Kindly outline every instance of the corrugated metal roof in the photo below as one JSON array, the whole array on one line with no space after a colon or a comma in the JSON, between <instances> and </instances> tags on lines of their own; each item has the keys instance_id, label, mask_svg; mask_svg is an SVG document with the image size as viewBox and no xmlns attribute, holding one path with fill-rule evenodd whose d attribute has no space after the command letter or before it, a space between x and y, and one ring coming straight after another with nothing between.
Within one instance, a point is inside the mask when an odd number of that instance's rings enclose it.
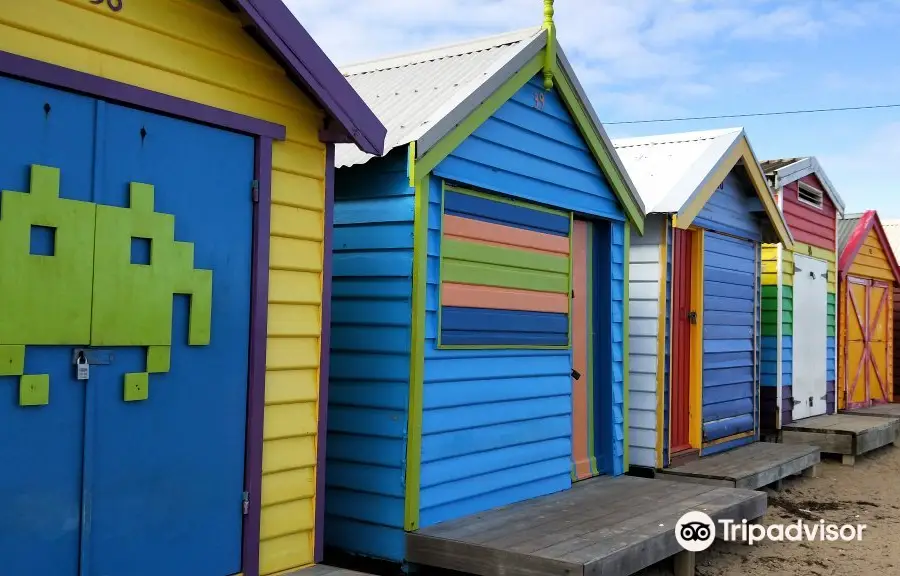
<instances>
[{"instance_id":1,"label":"corrugated metal roof","mask_svg":"<svg viewBox=\"0 0 900 576\"><path fill-rule=\"evenodd\" d=\"M632 180L644 204L647 213L675 213L679 211L727 153L743 133L742 127L718 130L700 131L613 140L613 144Z\"/></svg>"},{"instance_id":2,"label":"corrugated metal roof","mask_svg":"<svg viewBox=\"0 0 900 576\"><path fill-rule=\"evenodd\" d=\"M415 141L430 127L449 112L449 107L455 106L513 58L532 40L542 33L541 27L525 30L418 52L389 57L344 67L341 71L386 127L385 153L398 146ZM336 166L341 167L364 163L373 157L352 145L342 144L336 146Z\"/></svg>"},{"instance_id":3,"label":"corrugated metal roof","mask_svg":"<svg viewBox=\"0 0 900 576\"><path fill-rule=\"evenodd\" d=\"M771 174L781 168L789 165L801 160L803 158L787 158L785 159L781 159L765 160L760 163L763 170L767 175Z\"/></svg>"},{"instance_id":4,"label":"corrugated metal roof","mask_svg":"<svg viewBox=\"0 0 900 576\"><path fill-rule=\"evenodd\" d=\"M845 215L838 220L838 254L840 255L844 250L854 229L856 228L864 213L854 213Z\"/></svg>"}]
</instances>

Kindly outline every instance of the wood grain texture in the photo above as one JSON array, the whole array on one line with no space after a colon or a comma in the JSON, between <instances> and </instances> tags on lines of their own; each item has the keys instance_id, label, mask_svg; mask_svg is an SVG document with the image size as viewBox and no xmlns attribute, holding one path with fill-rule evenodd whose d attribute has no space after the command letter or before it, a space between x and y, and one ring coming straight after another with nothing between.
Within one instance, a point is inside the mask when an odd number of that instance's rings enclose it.
<instances>
[{"instance_id":1,"label":"wood grain texture","mask_svg":"<svg viewBox=\"0 0 900 576\"><path fill-rule=\"evenodd\" d=\"M569 300L568 295L562 293L544 292L507 288L445 282L441 286L441 301L444 306L482 308L559 313L569 313Z\"/></svg>"},{"instance_id":2,"label":"wood grain texture","mask_svg":"<svg viewBox=\"0 0 900 576\"><path fill-rule=\"evenodd\" d=\"M526 501L450 522L442 523L407 535L408 558L412 563L483 575L536 576L540 574L631 574L681 551L674 534L676 520L686 512L702 507L714 519L753 520L765 514L767 496L760 492L623 476L617 478L601 477L579 483L568 491Z\"/></svg>"},{"instance_id":3,"label":"wood grain texture","mask_svg":"<svg viewBox=\"0 0 900 576\"><path fill-rule=\"evenodd\" d=\"M814 445L798 444L792 445L762 442L756 442L730 451L702 458L680 466L659 472L667 479L717 485L721 484L739 488L757 489L796 474L819 463L820 459L820 449Z\"/></svg>"}]
</instances>

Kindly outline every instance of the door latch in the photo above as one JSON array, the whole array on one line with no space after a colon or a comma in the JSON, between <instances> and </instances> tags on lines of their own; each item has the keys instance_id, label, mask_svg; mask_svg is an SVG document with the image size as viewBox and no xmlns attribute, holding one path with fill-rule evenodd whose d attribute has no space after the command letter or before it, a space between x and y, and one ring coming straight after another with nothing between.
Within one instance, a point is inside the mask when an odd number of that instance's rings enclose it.
<instances>
[{"instance_id":1,"label":"door latch","mask_svg":"<svg viewBox=\"0 0 900 576\"><path fill-rule=\"evenodd\" d=\"M249 492L245 491L242 494L242 515L249 515Z\"/></svg>"},{"instance_id":2,"label":"door latch","mask_svg":"<svg viewBox=\"0 0 900 576\"><path fill-rule=\"evenodd\" d=\"M811 278L815 279L816 277L816 275L814 271L810 271L809 273Z\"/></svg>"},{"instance_id":3,"label":"door latch","mask_svg":"<svg viewBox=\"0 0 900 576\"><path fill-rule=\"evenodd\" d=\"M814 400L812 396L810 396L808 400L808 403L809 407L813 407L814 403Z\"/></svg>"},{"instance_id":4,"label":"door latch","mask_svg":"<svg viewBox=\"0 0 900 576\"><path fill-rule=\"evenodd\" d=\"M686 314L688 319L691 324L696 325L697 321L697 315L696 311L690 311Z\"/></svg>"},{"instance_id":5,"label":"door latch","mask_svg":"<svg viewBox=\"0 0 900 576\"><path fill-rule=\"evenodd\" d=\"M581 376L580 372L574 369L572 369L571 374L572 378L576 380L579 380Z\"/></svg>"}]
</instances>

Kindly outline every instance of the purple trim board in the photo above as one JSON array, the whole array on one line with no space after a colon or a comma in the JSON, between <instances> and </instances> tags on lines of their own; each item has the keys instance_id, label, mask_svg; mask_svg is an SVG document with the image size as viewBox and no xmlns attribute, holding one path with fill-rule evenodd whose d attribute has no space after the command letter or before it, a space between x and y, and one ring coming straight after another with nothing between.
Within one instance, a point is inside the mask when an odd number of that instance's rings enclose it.
<instances>
[{"instance_id":1,"label":"purple trim board","mask_svg":"<svg viewBox=\"0 0 900 576\"><path fill-rule=\"evenodd\" d=\"M265 368L267 328L269 240L271 220L272 139L283 139L285 134L283 126L207 106L0 51L0 73L14 77L72 91L154 112L257 136L254 167L258 184L258 201L254 206L254 223L251 308L250 363L246 444L245 483L250 499L249 511L244 519L242 568L244 576L259 576L260 517L264 395L265 391ZM326 219L326 231L331 226Z\"/></svg>"},{"instance_id":2,"label":"purple trim board","mask_svg":"<svg viewBox=\"0 0 900 576\"><path fill-rule=\"evenodd\" d=\"M321 307L320 366L319 397L317 435L317 459L315 505L315 527L314 562L318 563L322 561L324 553L325 481L327 425L327 413L330 369L330 338L332 278L333 216L334 206L335 144L326 144L325 206L324 211L325 228L323 246L322 300Z\"/></svg>"},{"instance_id":3,"label":"purple trim board","mask_svg":"<svg viewBox=\"0 0 900 576\"><path fill-rule=\"evenodd\" d=\"M251 135L267 137L278 140L284 140L286 132L285 127L277 124L152 91L3 51L0 51L0 73L14 77L76 92L112 102L125 104L134 107Z\"/></svg>"},{"instance_id":4,"label":"purple trim board","mask_svg":"<svg viewBox=\"0 0 900 576\"><path fill-rule=\"evenodd\" d=\"M268 309L270 233L271 211L272 139L264 136L256 139L255 162L255 174L257 190L254 206L254 234L252 250L251 296L251 333L245 450L245 477L244 484L248 499L248 507L243 524L242 567L244 576L258 576L261 521L261 496L265 394L267 325Z\"/></svg>"},{"instance_id":5,"label":"purple trim board","mask_svg":"<svg viewBox=\"0 0 900 576\"><path fill-rule=\"evenodd\" d=\"M295 81L299 80L326 111L341 124L355 143L364 151L377 156L383 155L386 129L333 63L281 0L221 0L224 5L237 6L259 32L257 39L285 68Z\"/></svg>"}]
</instances>

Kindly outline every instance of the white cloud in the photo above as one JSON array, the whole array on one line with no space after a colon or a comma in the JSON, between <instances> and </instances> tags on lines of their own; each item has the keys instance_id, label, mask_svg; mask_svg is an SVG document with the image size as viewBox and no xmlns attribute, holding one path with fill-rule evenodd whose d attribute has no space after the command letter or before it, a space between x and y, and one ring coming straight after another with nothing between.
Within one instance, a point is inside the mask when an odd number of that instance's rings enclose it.
<instances>
[{"instance_id":1,"label":"white cloud","mask_svg":"<svg viewBox=\"0 0 900 576\"><path fill-rule=\"evenodd\" d=\"M740 60L758 42L816 42L827 29L829 40L842 29L887 19L887 6L900 7L900 0L626 0L556 0L555 7L560 40L594 102L610 106L602 116L657 116L691 107L716 94L712 87L734 82L746 85L763 84L786 73L781 62L778 69ZM284 0L334 61L343 64L539 25L543 17L541 0Z\"/></svg>"}]
</instances>

